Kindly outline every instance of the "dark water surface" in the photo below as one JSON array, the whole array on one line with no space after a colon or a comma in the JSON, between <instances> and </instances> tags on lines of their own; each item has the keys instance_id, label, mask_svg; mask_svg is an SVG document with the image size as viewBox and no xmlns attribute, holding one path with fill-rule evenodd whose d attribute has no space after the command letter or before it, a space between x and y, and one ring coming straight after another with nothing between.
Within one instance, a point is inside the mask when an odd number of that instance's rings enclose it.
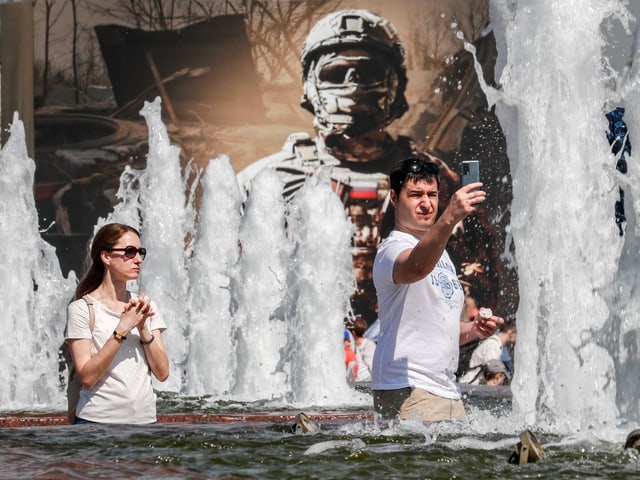
<instances>
[{"instance_id":1,"label":"dark water surface","mask_svg":"<svg viewBox=\"0 0 640 480\"><path fill-rule=\"evenodd\" d=\"M324 479L328 478L353 479L392 478L396 479L503 478L640 478L640 467L637 456L612 444L558 446L545 448L546 458L538 463L519 466L507 463L510 453L509 438L497 434L473 439L465 434L441 434L434 440L414 432L374 433L375 429L361 425L355 429L344 429L344 424L323 424L321 433L314 435L292 435L280 425L268 424L219 425L161 424L150 427L63 426L4 429L0 434L0 478L187 478ZM482 447L461 447L461 439L468 442L485 442L497 445L495 449ZM553 440L543 436L539 438L542 444Z\"/></svg>"},{"instance_id":2,"label":"dark water surface","mask_svg":"<svg viewBox=\"0 0 640 480\"><path fill-rule=\"evenodd\" d=\"M640 477L640 457L635 450L624 450L620 444L600 441L581 441L535 432L546 453L544 460L524 466L507 463L520 432L506 433L481 433L472 426L436 424L395 423L379 422L374 419L351 419L319 420L320 433L297 435L291 433L291 423L274 415L269 421L238 421L230 423L162 423L143 427L92 425L8 428L0 429L0 479L30 478L55 478L222 479L432 479L547 478L551 479L596 478L624 479ZM483 415L498 422L505 413L505 402L496 400L484 404ZM185 403L164 398L161 411L166 414L179 407L184 413ZM228 406L218 406L217 410L235 410ZM364 407L360 413L371 413Z\"/></svg>"}]
</instances>

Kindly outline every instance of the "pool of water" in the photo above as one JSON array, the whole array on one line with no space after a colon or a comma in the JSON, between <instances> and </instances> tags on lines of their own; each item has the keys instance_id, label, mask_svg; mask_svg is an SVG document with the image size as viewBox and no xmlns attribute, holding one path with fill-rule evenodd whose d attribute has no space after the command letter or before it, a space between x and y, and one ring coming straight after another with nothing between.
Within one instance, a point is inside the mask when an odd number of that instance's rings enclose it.
<instances>
[{"instance_id":1,"label":"pool of water","mask_svg":"<svg viewBox=\"0 0 640 480\"><path fill-rule=\"evenodd\" d=\"M334 478L364 479L375 478L503 478L515 476L522 478L627 478L640 475L637 455L614 444L563 443L560 439L538 434L538 438L545 447L546 458L542 461L525 465L514 465L507 462L517 437L501 434L476 435L471 432L432 428L421 429L408 425L383 428L374 422L360 421L322 422L320 434L294 435L285 425L277 423L211 424L160 424L146 427L72 426L15 428L0 432L0 478L253 478L270 479L293 478L319 479Z\"/></svg>"},{"instance_id":2,"label":"pool of water","mask_svg":"<svg viewBox=\"0 0 640 480\"><path fill-rule=\"evenodd\" d=\"M586 435L560 436L534 430L546 456L543 460L525 465L515 465L508 462L518 438L519 431L510 431L508 399L467 399L470 425L434 424L426 425L413 422L379 422L367 406L348 410L355 418L345 418L347 411L334 410L337 418L316 416L320 433L297 435L292 432L292 423L287 414L296 415L294 410L271 414L262 406L206 405L206 399L181 399L164 396L159 403L160 413L171 413L189 406L190 412L239 414L256 413L249 421L202 423L160 423L148 426L114 426L96 425L5 428L0 430L0 478L146 478L295 479L359 479L382 478L394 479L509 478L622 478L640 477L640 455L634 450L624 450L621 442L598 439L595 432Z\"/></svg>"}]
</instances>

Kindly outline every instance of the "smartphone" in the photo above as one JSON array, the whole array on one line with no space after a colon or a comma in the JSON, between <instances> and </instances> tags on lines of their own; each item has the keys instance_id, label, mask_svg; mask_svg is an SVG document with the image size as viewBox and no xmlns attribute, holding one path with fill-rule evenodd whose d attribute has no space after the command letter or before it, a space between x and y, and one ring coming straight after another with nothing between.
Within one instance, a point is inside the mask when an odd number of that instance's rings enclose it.
<instances>
[{"instance_id":1,"label":"smartphone","mask_svg":"<svg viewBox=\"0 0 640 480\"><path fill-rule=\"evenodd\" d=\"M461 182L462 186L481 181L480 180L480 169L478 160L471 160L469 161L463 161L461 165Z\"/></svg>"}]
</instances>

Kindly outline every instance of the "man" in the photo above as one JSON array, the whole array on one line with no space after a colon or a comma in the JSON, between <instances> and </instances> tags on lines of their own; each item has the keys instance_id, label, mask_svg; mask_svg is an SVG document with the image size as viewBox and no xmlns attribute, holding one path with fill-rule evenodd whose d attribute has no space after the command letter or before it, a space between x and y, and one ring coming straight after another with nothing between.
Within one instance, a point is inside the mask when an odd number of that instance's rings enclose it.
<instances>
[{"instance_id":1,"label":"man","mask_svg":"<svg viewBox=\"0 0 640 480\"><path fill-rule=\"evenodd\" d=\"M459 380L460 383L477 384L481 383L482 366L486 364L490 360L497 360L503 363L502 358L504 349L509 349L515 345L517 337L517 331L515 323L509 322L504 325L496 334L486 339L482 340L478 346L474 351L469 362L469 368L462 376Z\"/></svg>"},{"instance_id":2,"label":"man","mask_svg":"<svg viewBox=\"0 0 640 480\"><path fill-rule=\"evenodd\" d=\"M384 229L383 220L392 225L391 216L385 217L388 182L387 173L394 164L408 156L415 148L412 139L402 136L392 136L386 128L408 110L406 98L407 73L404 48L394 26L387 20L367 10L349 9L331 13L318 21L307 36L302 49L303 91L301 105L314 115L313 122L316 137L312 139L305 133L294 133L289 136L281 151L258 161L237 174L242 190L249 192L251 180L264 168L275 168L284 184L283 195L291 198L307 179L323 167L330 167L333 187L344 203L345 211L355 226L352 244L352 255L356 289L351 298L353 311L362 316L369 326L378 318L371 271L376 249ZM458 177L441 161L442 177L453 185Z\"/></svg>"},{"instance_id":3,"label":"man","mask_svg":"<svg viewBox=\"0 0 640 480\"><path fill-rule=\"evenodd\" d=\"M410 158L399 163L390 173L390 200L395 210L395 227L378 249L373 268L373 279L377 292L380 320L380 334L373 362L372 383L375 410L384 418L418 419L425 421L467 421L455 375L458 361L459 345L480 337L490 337L503 322L501 318L493 316L487 318L477 315L472 322L460 322L464 299L464 290L457 277L456 270L445 249L449 238L458 223L473 213L486 198L485 192L479 189L483 183L472 183L459 189L454 193L442 214L438 218L439 188L438 166L417 152Z\"/></svg>"}]
</instances>

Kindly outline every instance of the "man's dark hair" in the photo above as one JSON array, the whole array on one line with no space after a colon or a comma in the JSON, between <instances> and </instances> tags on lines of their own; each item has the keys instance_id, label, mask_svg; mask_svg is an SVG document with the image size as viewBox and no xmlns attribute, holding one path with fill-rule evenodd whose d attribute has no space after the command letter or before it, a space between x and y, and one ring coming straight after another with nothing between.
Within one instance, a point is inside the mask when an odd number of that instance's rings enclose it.
<instances>
[{"instance_id":1,"label":"man's dark hair","mask_svg":"<svg viewBox=\"0 0 640 480\"><path fill-rule=\"evenodd\" d=\"M399 196L402 186L409 181L417 182L423 180L430 182L435 179L439 189L440 183L438 174L439 170L438 165L432 161L424 154L417 152L413 152L408 158L397 163L392 169L390 173L390 188Z\"/></svg>"}]
</instances>

